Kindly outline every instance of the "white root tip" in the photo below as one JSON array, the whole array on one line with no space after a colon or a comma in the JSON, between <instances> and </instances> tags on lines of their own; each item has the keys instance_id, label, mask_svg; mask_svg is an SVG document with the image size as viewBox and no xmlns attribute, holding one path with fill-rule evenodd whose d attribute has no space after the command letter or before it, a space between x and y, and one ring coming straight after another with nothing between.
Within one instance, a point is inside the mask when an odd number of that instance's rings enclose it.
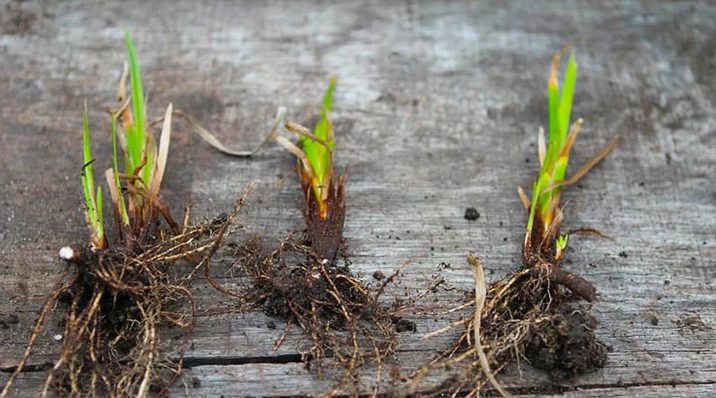
<instances>
[{"instance_id":1,"label":"white root tip","mask_svg":"<svg viewBox=\"0 0 716 398\"><path fill-rule=\"evenodd\" d=\"M62 247L59 251L59 257L64 260L66 261L70 261L78 257L79 253L76 252L73 248L69 246L64 246L66 247Z\"/></svg>"}]
</instances>

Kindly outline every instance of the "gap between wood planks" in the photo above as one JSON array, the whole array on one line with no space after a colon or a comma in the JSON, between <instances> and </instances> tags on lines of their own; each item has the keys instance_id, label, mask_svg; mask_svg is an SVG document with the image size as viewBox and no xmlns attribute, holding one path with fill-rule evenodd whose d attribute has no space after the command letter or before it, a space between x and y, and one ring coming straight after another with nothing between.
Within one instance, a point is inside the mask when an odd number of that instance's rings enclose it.
<instances>
[{"instance_id":1,"label":"gap between wood planks","mask_svg":"<svg viewBox=\"0 0 716 398\"><path fill-rule=\"evenodd\" d=\"M592 383L573 385L564 385L556 383L548 385L526 386L511 386L505 388L512 394L519 395L536 394L540 395L549 394L562 394L570 392L617 388L664 387L693 386L703 386L716 385L716 380L698 381L689 381L673 380L668 382L664 381L617 383ZM285 355L267 356L227 357L184 357L184 370L205 366L235 366L255 364L287 364L303 362L300 354L283 354ZM21 373L33 373L44 372L52 368L52 363L48 362L43 364L28 365ZM13 372L15 367L0 368L0 373L8 373ZM492 388L486 388L487 394L495 394L498 392Z\"/></svg>"}]
</instances>

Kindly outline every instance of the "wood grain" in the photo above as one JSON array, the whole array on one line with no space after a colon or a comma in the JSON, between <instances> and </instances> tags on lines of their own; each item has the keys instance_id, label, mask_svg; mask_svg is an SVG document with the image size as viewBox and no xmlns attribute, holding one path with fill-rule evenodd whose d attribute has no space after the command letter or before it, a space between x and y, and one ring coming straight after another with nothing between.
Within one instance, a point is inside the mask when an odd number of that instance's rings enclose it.
<instances>
[{"instance_id":1,"label":"wood grain","mask_svg":"<svg viewBox=\"0 0 716 398\"><path fill-rule=\"evenodd\" d=\"M591 281L600 293L593 309L601 324L599 334L612 348L606 369L566 382L554 383L524 363L524 377L513 371L500 379L526 396L712 396L716 394L716 216L716 113L716 38L716 6L702 2L577 1L451 2L328 2L294 1L201 3L185 0L152 2L5 2L0 12L0 340L0 384L18 360L42 302L64 267L55 257L60 246L86 239L78 177L82 161L79 149L81 104L87 97L98 167L109 167L108 121L101 108L111 103L124 56L122 27L132 31L142 64L151 117L159 116L168 102L192 115L231 147L248 149L260 141L279 105L287 106L293 119L303 120L314 112L331 72L340 78L334 100L338 163L348 168L346 229L354 269L368 281L374 270L389 272L409 261L396 295L422 288L434 277L441 262L452 264L443 274L456 290L440 292L438 302L457 301L472 283L465 255L469 250L482 258L490 281L517 267L525 219L515 187L529 187L537 166L537 128L546 123L545 83L551 54L567 42L576 47L580 71L573 112L586 122L575 148L574 170L617 133L623 137L616 151L577 185L566 189L566 227L595 227L615 240L574 237L567 267ZM227 210L248 180L259 184L240 222L249 232L275 239L302 228L293 158L275 145L248 160L223 157L177 121L163 190L177 210L189 198L195 217L212 217ZM284 326L259 312L201 317L189 358L197 365L186 371L190 396L319 394L331 385L292 360L306 342L296 330L276 353L271 348ZM426 342L417 338L450 320L416 312L417 333L402 334L398 364L407 370L449 345L453 333ZM31 361L35 367L53 359L59 347L56 320L50 322ZM229 302L198 281L194 286L202 309ZM43 372L27 372L18 386L17 396L32 395ZM238 283L228 271L232 259L222 259L215 270L225 284ZM469 222L462 217L467 206L477 207L481 218ZM697 315L705 327L690 328L686 321Z\"/></svg>"}]
</instances>

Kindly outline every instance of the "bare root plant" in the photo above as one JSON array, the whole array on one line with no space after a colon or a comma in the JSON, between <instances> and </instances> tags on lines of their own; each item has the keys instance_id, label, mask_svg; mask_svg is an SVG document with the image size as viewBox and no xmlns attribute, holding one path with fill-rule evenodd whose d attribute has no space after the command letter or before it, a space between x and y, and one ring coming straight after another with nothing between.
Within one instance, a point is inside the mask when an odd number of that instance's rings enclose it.
<instances>
[{"instance_id":1,"label":"bare root plant","mask_svg":"<svg viewBox=\"0 0 716 398\"><path fill-rule=\"evenodd\" d=\"M534 366L548 371L556 378L567 378L602 367L606 361L606 347L596 337L594 333L597 323L588 310L570 304L580 300L593 301L597 298L596 289L587 280L564 269L562 263L569 236L578 233L600 235L596 230L582 229L560 234L560 228L563 216L560 200L560 188L575 182L607 155L616 145L616 138L584 165L570 179L565 177L570 150L584 122L580 119L569 128L570 112L577 71L577 66L573 53L570 58L563 87L559 89L557 82L557 70L561 52L554 57L549 83L549 145L542 130L539 137L540 172L534 184L531 200L520 187L519 192L523 204L529 215L523 247L523 261L520 269L489 285L482 296L477 288L473 299L453 310L475 309L447 328L429 334L433 335L458 327L464 328L452 346L415 374L412 383L412 391L416 390L427 373L438 368L454 367L462 371L424 395L464 394L477 397L488 382L502 397L511 395L492 376L513 363L526 360ZM483 267L478 259L469 256L468 261L474 269ZM484 285L484 275L476 273L476 286Z\"/></svg>"},{"instance_id":2,"label":"bare root plant","mask_svg":"<svg viewBox=\"0 0 716 398\"><path fill-rule=\"evenodd\" d=\"M53 289L31 333L24 355L0 394L4 398L10 393L14 380L25 367L33 351L34 346L52 311L64 311L62 350L48 373L41 395L45 396L52 390L64 396L146 397L152 392L165 395L180 376L184 354L193 331L196 307L188 283L202 264L206 263L223 236L223 224L231 222L235 214L227 220L205 221L192 226L188 207L182 223L177 222L160 196L160 187L166 166L171 130L172 105L167 106L158 146L148 127L139 67L131 38L126 34L129 60L122 75L118 96L120 108L111 111L113 166L105 174L111 196L112 212L117 229L116 241L111 244L104 230L102 187L95 188L87 109L84 114L82 126L84 161L81 177L90 240L86 246L65 246L58 253L69 265L65 280ZM162 345L162 330L180 330L183 337L178 347L170 350ZM122 148L124 171L119 171L118 145ZM125 88L128 76L131 80L131 99L127 98ZM118 137L118 121L124 133Z\"/></svg>"},{"instance_id":3,"label":"bare root plant","mask_svg":"<svg viewBox=\"0 0 716 398\"><path fill-rule=\"evenodd\" d=\"M356 394L367 389L362 383L359 370L368 364L375 365L376 370L371 389L376 394L384 381L384 372L395 355L397 343L397 333L415 330L415 325L398 315L415 302L411 299L396 300L386 305L384 295L387 289L399 276L400 270L373 285L366 284L345 265L341 266L337 260L344 251L343 229L345 213L345 177L334 172L333 153L334 144L333 125L329 116L335 81L332 79L324 98L320 119L312 131L294 122L285 119L285 110L281 109L276 117L288 131L300 137L297 145L276 133L276 122L269 136L297 157L297 172L303 195L301 209L306 225L305 233L289 236L272 249L266 251L258 238L240 245L230 255L237 259L234 266L243 277L244 285L234 290L220 285L211 275L210 267L205 267L206 277L214 288L247 304L243 309L261 307L266 314L285 320L287 328L273 346L277 350L283 343L292 326L298 326L310 340L310 347L301 352L303 358L319 375L324 373L325 365L340 369L341 376L335 389L327 394Z\"/></svg>"}]
</instances>

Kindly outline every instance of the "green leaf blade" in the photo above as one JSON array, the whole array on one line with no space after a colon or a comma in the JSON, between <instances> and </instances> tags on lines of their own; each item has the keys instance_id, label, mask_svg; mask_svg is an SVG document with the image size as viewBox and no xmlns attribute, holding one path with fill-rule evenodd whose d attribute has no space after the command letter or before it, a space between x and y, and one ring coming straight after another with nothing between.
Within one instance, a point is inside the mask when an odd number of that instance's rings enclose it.
<instances>
[{"instance_id":1,"label":"green leaf blade","mask_svg":"<svg viewBox=\"0 0 716 398\"><path fill-rule=\"evenodd\" d=\"M128 56L131 89L132 107L134 120L132 128L128 129L127 134L127 149L131 158L131 164L135 167L141 164L146 147L145 103L141 78L141 73L135 47L128 31L125 31L125 38ZM147 159L142 176L147 177L151 175L152 166L151 159ZM147 178L144 183L149 183Z\"/></svg>"},{"instance_id":2,"label":"green leaf blade","mask_svg":"<svg viewBox=\"0 0 716 398\"><path fill-rule=\"evenodd\" d=\"M334 142L330 117L330 112L332 105L332 97L335 86L335 79L331 79L323 99L323 107L321 113L321 117L314 128L313 134L327 143L329 147L327 148L323 143L304 137L301 141L302 146L305 154L312 166L315 176L320 186L324 185L324 180L331 166L331 150L334 146Z\"/></svg>"},{"instance_id":3,"label":"green leaf blade","mask_svg":"<svg viewBox=\"0 0 716 398\"><path fill-rule=\"evenodd\" d=\"M80 177L85 201L88 220L93 220L96 216L96 208L93 193L94 195L94 182L91 147L89 124L86 106L83 112L82 123L83 162L83 168Z\"/></svg>"},{"instance_id":4,"label":"green leaf blade","mask_svg":"<svg viewBox=\"0 0 716 398\"><path fill-rule=\"evenodd\" d=\"M94 191L94 182L93 167L92 162L93 160L91 150L91 145L89 125L88 117L86 107L83 113L82 124L83 154L84 168L83 172L85 177L85 180L89 187L90 191Z\"/></svg>"},{"instance_id":5,"label":"green leaf blade","mask_svg":"<svg viewBox=\"0 0 716 398\"><path fill-rule=\"evenodd\" d=\"M559 125L560 143L564 143L566 139L569 129L571 112L578 71L578 65L577 65L574 52L572 51L569 58L560 96L559 103L559 113L558 111Z\"/></svg>"}]
</instances>

